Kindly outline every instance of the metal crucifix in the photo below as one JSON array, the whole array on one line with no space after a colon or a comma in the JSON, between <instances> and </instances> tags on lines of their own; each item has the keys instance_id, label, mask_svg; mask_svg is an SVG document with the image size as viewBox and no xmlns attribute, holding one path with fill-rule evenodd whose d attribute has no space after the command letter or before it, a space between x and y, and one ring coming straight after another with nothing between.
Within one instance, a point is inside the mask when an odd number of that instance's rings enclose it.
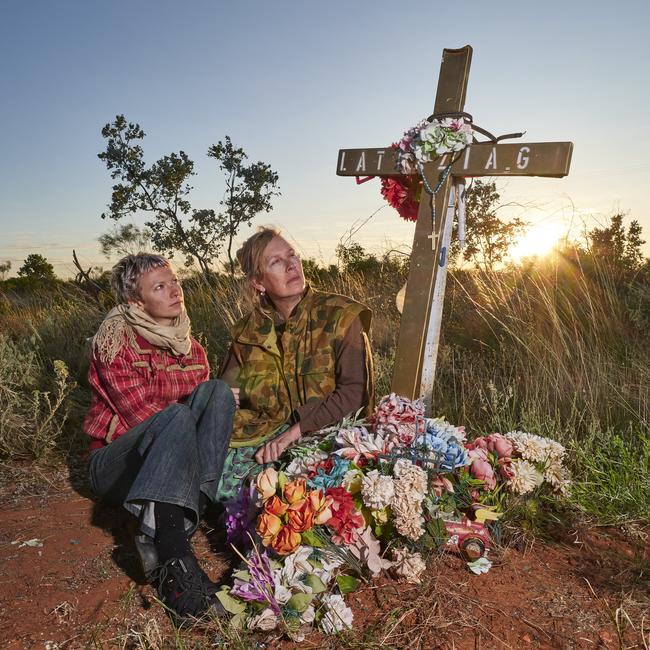
<instances>
[{"instance_id":1,"label":"metal crucifix","mask_svg":"<svg viewBox=\"0 0 650 650\"><path fill-rule=\"evenodd\" d=\"M423 397L429 413L431 408L431 401L447 273L448 257L454 215L457 203L456 195L466 177L495 176L529 176L562 177L568 174L573 146L571 142L525 143L499 143L495 140L468 145L460 154L446 154L423 166L422 173L429 188L440 185L434 199L436 218L432 228L431 196L423 189L416 222L411 261L392 382L392 391L412 399ZM444 49L442 59L434 108L434 116L463 112L472 53L470 45L459 49ZM398 168L396 151L390 147L359 149L341 149L338 156L337 176L399 176L403 174ZM451 162L451 168L443 181L441 176Z\"/></svg>"}]
</instances>

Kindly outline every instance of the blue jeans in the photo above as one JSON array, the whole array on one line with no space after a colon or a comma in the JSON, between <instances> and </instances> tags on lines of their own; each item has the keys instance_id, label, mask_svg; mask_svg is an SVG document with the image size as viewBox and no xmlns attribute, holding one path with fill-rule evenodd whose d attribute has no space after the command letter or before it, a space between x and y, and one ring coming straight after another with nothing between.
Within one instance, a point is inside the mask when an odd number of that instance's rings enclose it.
<instances>
[{"instance_id":1,"label":"blue jeans","mask_svg":"<svg viewBox=\"0 0 650 650\"><path fill-rule=\"evenodd\" d=\"M232 431L232 423L235 407L233 395L228 385L219 380L210 380L198 385L184 403L174 403L131 429L106 446L92 453L89 465L90 482L95 495L107 503L123 506L138 518L141 532L153 538L155 534L154 502L163 502L182 506L186 511L185 528L189 535L199 523L199 496L202 491L209 499L214 499L220 479Z\"/></svg>"}]
</instances>

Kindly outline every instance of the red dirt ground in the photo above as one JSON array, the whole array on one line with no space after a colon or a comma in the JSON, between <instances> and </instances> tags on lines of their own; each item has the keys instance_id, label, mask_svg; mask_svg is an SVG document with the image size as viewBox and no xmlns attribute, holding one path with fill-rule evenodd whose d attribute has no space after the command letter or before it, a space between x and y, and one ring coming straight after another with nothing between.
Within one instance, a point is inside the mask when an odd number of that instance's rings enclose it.
<instances>
[{"instance_id":1,"label":"red dirt ground","mask_svg":"<svg viewBox=\"0 0 650 650\"><path fill-rule=\"evenodd\" d=\"M650 648L650 555L647 532L634 525L620 528L582 527L547 544L538 542L526 549L505 548L491 554L494 565L488 575L472 576L457 557L445 556L432 559L428 577L421 587L399 584L385 577L348 597L355 614L355 631L337 640L312 634L299 647L490 649ZM0 478L0 633L3 649L36 649L138 647L174 647L174 629L142 580L130 543L125 518L119 510L99 507L86 496L83 480L65 470L3 469ZM215 552L214 534L202 528L192 541L198 556L212 578L219 577L227 564L226 556ZM219 647L217 635L198 637L190 631L185 647ZM257 647L294 647L289 642L261 637Z\"/></svg>"}]
</instances>

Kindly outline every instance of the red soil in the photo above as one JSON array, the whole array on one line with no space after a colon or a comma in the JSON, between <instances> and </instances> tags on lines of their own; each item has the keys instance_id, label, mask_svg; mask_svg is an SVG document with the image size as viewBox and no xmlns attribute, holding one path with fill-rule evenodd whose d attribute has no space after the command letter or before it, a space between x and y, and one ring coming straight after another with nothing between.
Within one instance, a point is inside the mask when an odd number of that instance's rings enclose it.
<instances>
[{"instance_id":1,"label":"red soil","mask_svg":"<svg viewBox=\"0 0 650 650\"><path fill-rule=\"evenodd\" d=\"M647 532L632 525L622 528L583 528L559 535L553 543L537 543L526 549L507 548L491 553L494 565L487 575L473 576L456 556L433 558L429 576L421 587L396 583L385 577L348 597L355 614L355 633L345 636L345 647L493 649L498 648L650 648L650 555ZM9 471L5 466L0 481L0 632L3 649L35 648L140 647L146 635L151 647L172 647L173 628L143 581L131 547L126 517L117 509L99 507L84 495L83 480L69 479L67 471L39 473L32 468ZM215 534L202 528L192 541L198 556L212 578L220 576L227 563L226 555L215 553ZM341 647L342 641L312 634L299 647ZM294 644L261 638L268 648ZM213 647L203 635L200 647Z\"/></svg>"}]
</instances>

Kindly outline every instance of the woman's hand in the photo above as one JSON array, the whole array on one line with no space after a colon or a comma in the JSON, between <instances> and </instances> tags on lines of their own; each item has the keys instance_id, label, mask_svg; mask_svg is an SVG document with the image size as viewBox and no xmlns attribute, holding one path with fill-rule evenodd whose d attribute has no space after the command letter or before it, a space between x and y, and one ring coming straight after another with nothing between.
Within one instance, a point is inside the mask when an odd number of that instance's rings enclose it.
<instances>
[{"instance_id":1,"label":"woman's hand","mask_svg":"<svg viewBox=\"0 0 650 650\"><path fill-rule=\"evenodd\" d=\"M258 464L263 464L276 461L286 449L301 438L301 433L299 423L293 425L283 433L270 440L261 446L257 451L255 455L255 459Z\"/></svg>"},{"instance_id":2,"label":"woman's hand","mask_svg":"<svg viewBox=\"0 0 650 650\"><path fill-rule=\"evenodd\" d=\"M237 387L231 387L231 391L232 391L236 407L237 408L241 407L240 406L240 389Z\"/></svg>"}]
</instances>

